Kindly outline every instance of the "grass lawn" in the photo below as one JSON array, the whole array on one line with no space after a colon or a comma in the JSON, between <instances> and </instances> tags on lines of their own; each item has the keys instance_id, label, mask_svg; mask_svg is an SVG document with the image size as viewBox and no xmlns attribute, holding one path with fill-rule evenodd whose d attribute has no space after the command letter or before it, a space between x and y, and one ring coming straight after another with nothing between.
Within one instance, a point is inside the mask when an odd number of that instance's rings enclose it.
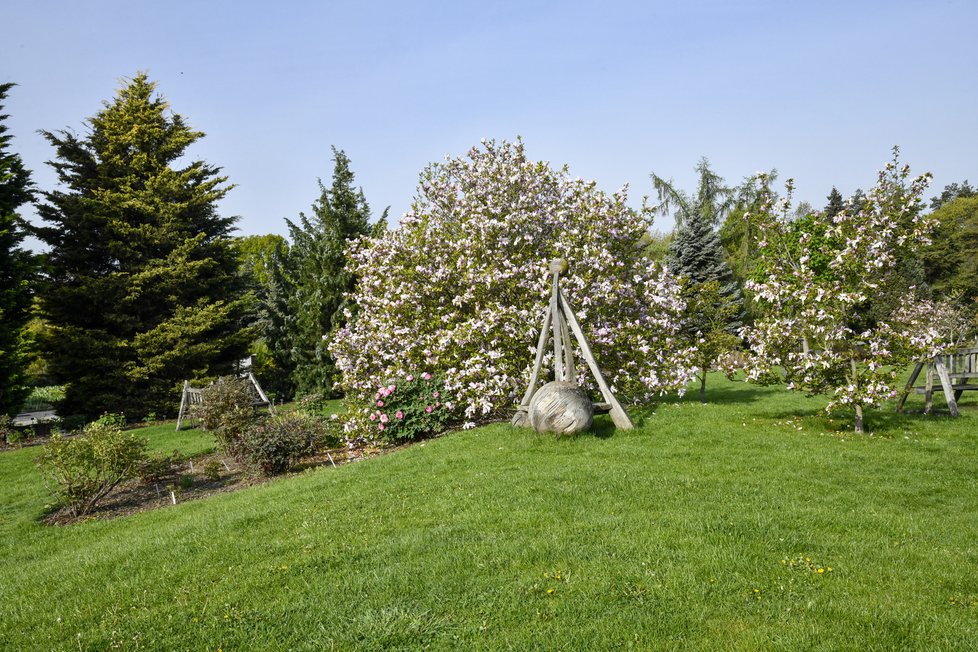
<instances>
[{"instance_id":1,"label":"grass lawn","mask_svg":"<svg viewBox=\"0 0 978 652\"><path fill-rule=\"evenodd\" d=\"M634 415L639 427L619 432L602 416L594 434L559 440L497 425L456 433L388 455L334 469L323 468L237 492L114 520L58 528L36 524L48 499L31 462L37 448L0 453L0 649L303 650L356 649L601 649L978 650L978 405L974 396L964 397L961 418L870 412L871 436L855 436L815 413L823 402L773 388L760 388L711 377L707 406L673 397ZM204 434L150 428L154 449L198 451L214 445ZM922 399L912 396L910 409L922 409Z\"/></svg>"}]
</instances>

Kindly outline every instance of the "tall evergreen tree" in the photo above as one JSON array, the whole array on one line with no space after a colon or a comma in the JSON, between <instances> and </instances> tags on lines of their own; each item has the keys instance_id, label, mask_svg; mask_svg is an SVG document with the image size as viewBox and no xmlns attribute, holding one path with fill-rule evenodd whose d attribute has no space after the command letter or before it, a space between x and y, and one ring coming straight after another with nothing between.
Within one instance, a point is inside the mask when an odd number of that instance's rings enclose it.
<instances>
[{"instance_id":1,"label":"tall evergreen tree","mask_svg":"<svg viewBox=\"0 0 978 652\"><path fill-rule=\"evenodd\" d=\"M684 331L689 340L698 346L697 364L699 368L700 400L705 402L707 374L724 353L736 347L739 340L733 333L741 325L742 309L742 296L732 271L725 261L720 237L714 227L732 209L736 193L722 184L724 180L710 170L704 157L697 169L700 175L700 183L695 196L686 195L652 175L660 196L682 201L677 205L683 220L677 219L677 230L669 248L669 265L672 270L685 279L684 292L687 305Z\"/></svg>"},{"instance_id":2,"label":"tall evergreen tree","mask_svg":"<svg viewBox=\"0 0 978 652\"><path fill-rule=\"evenodd\" d=\"M197 160L176 168L188 147L202 137L155 92L155 84L140 74L125 84L113 101L87 121L87 133L81 136L67 130L42 133L56 149L55 170L62 188L44 194L45 201L37 210L47 225L37 229L38 236L50 246L46 278L40 287L41 311L51 325L51 335L43 343L50 357L50 371L57 381L67 385L61 413L92 415L105 411L123 412L131 416L175 412L181 381L227 373L244 353L252 335L242 324L251 304L239 274L239 263L229 239L236 218L219 216L216 204L231 188L218 168Z\"/></svg>"},{"instance_id":3,"label":"tall evergreen tree","mask_svg":"<svg viewBox=\"0 0 978 652\"><path fill-rule=\"evenodd\" d=\"M296 392L301 395L319 391L331 394L338 375L333 357L328 350L331 334L344 324L345 293L354 290L355 278L347 268L345 252L347 246L353 239L371 234L370 209L362 190L354 187L354 175L350 168L350 161L343 151L333 147L334 167L332 185L327 187L319 181L320 197L313 205L311 218L300 212L298 223L287 220L292 245L281 261L281 272L274 281L284 286L288 314L283 314L280 294L266 302L265 316L268 324L280 329L277 342L270 342L271 347L288 359Z\"/></svg>"},{"instance_id":4,"label":"tall evergreen tree","mask_svg":"<svg viewBox=\"0 0 978 652\"><path fill-rule=\"evenodd\" d=\"M29 171L25 169L19 156L7 150L11 139L4 122L8 116L0 113L0 414L12 415L19 410L28 391L25 381L25 371L28 363L25 327L29 318L31 299L30 282L34 272L34 257L20 247L25 235L24 225L17 212L19 207L32 200L32 184ZM0 84L0 112L13 83Z\"/></svg>"}]
</instances>

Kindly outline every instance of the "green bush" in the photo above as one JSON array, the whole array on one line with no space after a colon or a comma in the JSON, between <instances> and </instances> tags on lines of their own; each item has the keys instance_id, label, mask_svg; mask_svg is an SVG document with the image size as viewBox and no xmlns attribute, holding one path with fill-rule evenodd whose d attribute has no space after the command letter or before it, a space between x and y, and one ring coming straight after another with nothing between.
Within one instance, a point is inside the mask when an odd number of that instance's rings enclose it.
<instances>
[{"instance_id":1,"label":"green bush","mask_svg":"<svg viewBox=\"0 0 978 652\"><path fill-rule=\"evenodd\" d=\"M244 433L256 420L253 405L254 401L251 384L248 380L232 376L225 376L201 390L201 402L192 407L190 415L198 420L204 429L210 431L216 436L219 446L226 452L233 454L237 452Z\"/></svg>"},{"instance_id":2,"label":"green bush","mask_svg":"<svg viewBox=\"0 0 978 652\"><path fill-rule=\"evenodd\" d=\"M151 456L143 460L137 467L136 474L140 481L145 484L162 482L161 481L172 473L172 469L177 459L173 456Z\"/></svg>"},{"instance_id":3,"label":"green bush","mask_svg":"<svg viewBox=\"0 0 978 652\"><path fill-rule=\"evenodd\" d=\"M451 418L451 405L447 398L443 380L426 372L416 376L412 375L390 382L387 386L379 388L374 395L373 404L369 411L368 418L377 430L381 438L392 443L398 443L415 440L440 433L445 429Z\"/></svg>"},{"instance_id":4,"label":"green bush","mask_svg":"<svg viewBox=\"0 0 978 652\"><path fill-rule=\"evenodd\" d=\"M146 460L146 440L123 432L118 425L95 423L88 426L82 435L67 439L58 434L52 436L50 443L44 446L37 462L48 486L58 502L70 516L81 516L89 513L120 483L137 475L140 467Z\"/></svg>"},{"instance_id":5,"label":"green bush","mask_svg":"<svg viewBox=\"0 0 978 652\"><path fill-rule=\"evenodd\" d=\"M241 442L241 454L264 475L271 475L285 472L303 457L315 452L317 443L324 437L323 424L313 417L296 412L266 418L255 424L245 432Z\"/></svg>"}]
</instances>

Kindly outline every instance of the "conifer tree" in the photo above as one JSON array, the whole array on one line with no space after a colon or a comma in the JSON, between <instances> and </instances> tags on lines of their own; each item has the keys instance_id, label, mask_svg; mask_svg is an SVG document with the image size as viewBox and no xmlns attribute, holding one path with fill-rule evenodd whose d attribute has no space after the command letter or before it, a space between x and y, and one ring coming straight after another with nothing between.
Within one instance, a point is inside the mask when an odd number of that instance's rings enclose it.
<instances>
[{"instance_id":1,"label":"conifer tree","mask_svg":"<svg viewBox=\"0 0 978 652\"><path fill-rule=\"evenodd\" d=\"M839 214L845 207L844 199L835 186L833 186L829 195L827 196L828 202L824 210L826 217L832 218Z\"/></svg>"},{"instance_id":2,"label":"conifer tree","mask_svg":"<svg viewBox=\"0 0 978 652\"><path fill-rule=\"evenodd\" d=\"M197 160L176 167L189 146L202 137L155 92L155 84L140 73L124 85L113 100L87 121L86 133L80 136L68 130L42 133L57 150L53 165L61 188L44 194L45 201L37 210L47 225L36 230L50 248L46 278L40 287L41 311L52 327L45 341L53 377L67 386L61 414L95 415L106 410L134 416L175 413L181 381L227 373L244 353L252 335L243 325L250 301L238 272L239 264L229 238L236 218L219 216L216 204L231 188L218 168Z\"/></svg>"},{"instance_id":3,"label":"conifer tree","mask_svg":"<svg viewBox=\"0 0 978 652\"><path fill-rule=\"evenodd\" d=\"M28 363L25 327L29 318L31 299L30 283L34 270L33 257L20 247L25 235L24 225L17 213L18 208L32 199L32 184L29 171L25 169L19 156L7 151L11 138L4 123L8 115L0 115L0 414L13 415L19 410L28 391L25 382L25 371ZM14 84L0 84L0 112L8 92Z\"/></svg>"},{"instance_id":4,"label":"conifer tree","mask_svg":"<svg viewBox=\"0 0 978 652\"><path fill-rule=\"evenodd\" d=\"M278 341L272 344L281 357L287 358L296 392L301 395L317 392L334 394L333 385L339 377L333 357L327 349L333 332L345 324L345 294L353 290L356 279L347 268L345 250L351 240L371 234L370 209L362 190L354 187L354 178L349 159L344 152L333 147L334 167L332 185L328 188L320 181L320 198L313 204L311 218L300 212L298 223L287 220L292 245L281 261L281 271L275 282L284 285L288 314L282 314L283 305L275 306L275 301L281 301L281 295L266 302L266 319L269 325L276 324ZM380 221L386 221L386 212Z\"/></svg>"},{"instance_id":5,"label":"conifer tree","mask_svg":"<svg viewBox=\"0 0 978 652\"><path fill-rule=\"evenodd\" d=\"M701 179L695 196L688 196L653 174L653 180L663 202L660 206L669 206L671 202L677 205L677 230L669 248L669 268L684 279L684 296L687 307L684 317L684 334L698 349L697 362L700 385L700 401L705 402L707 374L723 354L736 347L739 339L733 334L741 324L743 300L732 271L725 261L720 236L713 227L730 211L736 193L723 185L723 179L711 171L704 157L697 168Z\"/></svg>"}]
</instances>

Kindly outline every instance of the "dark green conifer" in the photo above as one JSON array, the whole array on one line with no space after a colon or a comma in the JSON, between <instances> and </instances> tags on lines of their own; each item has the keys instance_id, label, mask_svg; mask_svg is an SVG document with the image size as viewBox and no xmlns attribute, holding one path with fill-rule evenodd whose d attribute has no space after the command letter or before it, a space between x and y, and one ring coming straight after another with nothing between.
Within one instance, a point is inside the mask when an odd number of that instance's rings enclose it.
<instances>
[{"instance_id":1,"label":"dark green conifer","mask_svg":"<svg viewBox=\"0 0 978 652\"><path fill-rule=\"evenodd\" d=\"M104 411L125 413L131 417L175 413L182 381L229 372L245 352L252 335L244 326L250 302L239 273L239 263L229 239L236 218L219 216L216 203L232 188L217 168L197 160L177 166L189 146L202 137L161 99L144 73L125 83L113 101L87 121L87 132L81 137L70 131L42 132L57 151L52 165L59 177L60 189L45 193L39 213L47 225L37 230L40 238L50 247L47 274L40 291L41 311L52 327L45 341L52 375L67 387L61 413L94 416Z\"/></svg>"},{"instance_id":2,"label":"dark green conifer","mask_svg":"<svg viewBox=\"0 0 978 652\"><path fill-rule=\"evenodd\" d=\"M26 386L25 373L28 362L28 346L25 328L30 315L31 297L31 282L34 272L34 258L20 246L25 236L25 226L17 212L20 207L32 200L32 184L29 171L25 169L19 155L7 151L11 138L4 123L8 116L0 114L0 414L13 415L19 410L29 390ZM0 84L0 112L8 92L14 84Z\"/></svg>"},{"instance_id":3,"label":"dark green conifer","mask_svg":"<svg viewBox=\"0 0 978 652\"><path fill-rule=\"evenodd\" d=\"M370 209L362 190L355 187L349 159L344 152L333 147L334 167L332 185L328 188L320 181L320 198L313 204L311 218L300 213L298 223L287 220L292 245L282 260L276 281L284 291L265 303L265 322L277 331L275 342L269 341L272 348L277 350L276 357L288 361L296 394L303 395L315 392L334 393L333 387L338 375L334 360L328 349L332 334L345 324L346 293L352 291L356 280L347 266L345 251L351 240L371 234Z\"/></svg>"}]
</instances>

